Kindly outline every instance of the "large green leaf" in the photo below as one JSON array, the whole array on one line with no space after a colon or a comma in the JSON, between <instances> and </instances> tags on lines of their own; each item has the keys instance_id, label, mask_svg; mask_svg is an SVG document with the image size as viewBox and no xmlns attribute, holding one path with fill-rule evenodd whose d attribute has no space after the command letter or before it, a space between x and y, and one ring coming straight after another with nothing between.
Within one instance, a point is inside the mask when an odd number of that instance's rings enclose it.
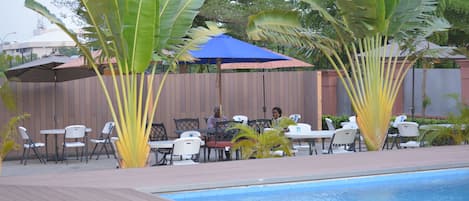
<instances>
[{"instance_id":1,"label":"large green leaf","mask_svg":"<svg viewBox=\"0 0 469 201\"><path fill-rule=\"evenodd\" d=\"M338 0L337 5L341 12L345 25L354 33L357 38L362 38L368 36L374 35L379 32L383 30L384 23L385 9L385 5L384 0L358 0L354 1L342 0Z\"/></svg>"},{"instance_id":2,"label":"large green leaf","mask_svg":"<svg viewBox=\"0 0 469 201\"><path fill-rule=\"evenodd\" d=\"M159 38L156 42L155 46L161 48L161 49L174 50L174 47L181 45L185 43L184 37L187 33L191 26L193 21L204 2L204 0L162 0L160 4L160 26L155 28L157 28L156 32Z\"/></svg>"},{"instance_id":3,"label":"large green leaf","mask_svg":"<svg viewBox=\"0 0 469 201\"><path fill-rule=\"evenodd\" d=\"M427 37L431 33L436 31L440 31L446 29L450 27L449 23L444 19L435 17L434 14L438 0L414 0L410 1L399 1L394 12L389 22L389 26L385 35L394 37L399 40L401 39L405 39L421 37Z\"/></svg>"},{"instance_id":4,"label":"large green leaf","mask_svg":"<svg viewBox=\"0 0 469 201\"><path fill-rule=\"evenodd\" d=\"M143 72L147 69L152 57L155 31L155 24L158 11L159 11L157 1L139 0L129 0L121 2L126 4L119 6L122 8L126 8L120 13L124 24L122 26L125 40L128 47L128 64L134 70L131 72Z\"/></svg>"}]
</instances>

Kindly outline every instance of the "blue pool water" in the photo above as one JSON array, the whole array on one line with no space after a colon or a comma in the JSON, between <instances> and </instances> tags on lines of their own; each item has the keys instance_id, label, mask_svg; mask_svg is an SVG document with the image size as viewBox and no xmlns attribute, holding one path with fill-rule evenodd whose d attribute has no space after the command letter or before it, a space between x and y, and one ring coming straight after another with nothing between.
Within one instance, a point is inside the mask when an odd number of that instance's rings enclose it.
<instances>
[{"instance_id":1,"label":"blue pool water","mask_svg":"<svg viewBox=\"0 0 469 201\"><path fill-rule=\"evenodd\" d=\"M322 181L256 186L229 188L209 190L185 192L166 194L160 194L159 196L172 200L179 201L469 201L469 169L451 169L445 170L419 172L387 175Z\"/></svg>"}]
</instances>

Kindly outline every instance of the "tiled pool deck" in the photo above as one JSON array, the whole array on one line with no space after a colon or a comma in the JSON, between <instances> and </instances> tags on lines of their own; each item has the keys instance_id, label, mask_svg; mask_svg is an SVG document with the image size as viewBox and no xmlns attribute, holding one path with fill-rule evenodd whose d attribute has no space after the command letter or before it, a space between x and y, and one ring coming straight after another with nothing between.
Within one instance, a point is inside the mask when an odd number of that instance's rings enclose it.
<instances>
[{"instance_id":1,"label":"tiled pool deck","mask_svg":"<svg viewBox=\"0 0 469 201\"><path fill-rule=\"evenodd\" d=\"M398 150L375 152L364 152L349 154L301 156L284 158L247 160L210 163L206 163L190 166L165 166L135 169L121 169L86 171L80 172L22 176L10 176L0 177L0 200L33 200L37 201L50 200L84 201L93 200L131 201L156 201L165 199L150 195L150 193L223 187L258 184L312 180L391 173L462 167L469 167L469 145L453 146Z\"/></svg>"}]
</instances>

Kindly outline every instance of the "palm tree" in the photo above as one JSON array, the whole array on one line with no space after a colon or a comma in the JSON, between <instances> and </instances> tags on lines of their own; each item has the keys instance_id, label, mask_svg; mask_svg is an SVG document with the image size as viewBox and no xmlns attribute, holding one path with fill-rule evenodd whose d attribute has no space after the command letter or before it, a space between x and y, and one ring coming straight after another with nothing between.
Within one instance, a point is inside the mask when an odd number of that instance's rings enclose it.
<instances>
[{"instance_id":1,"label":"palm tree","mask_svg":"<svg viewBox=\"0 0 469 201\"><path fill-rule=\"evenodd\" d=\"M388 52L382 48L390 40L412 47L413 42L427 37L436 31L446 30L450 26L445 19L437 18L434 14L438 0L411 0L407 1L391 0L382 1L370 0L359 1L339 0L335 1L335 7L341 15L339 19L328 13L329 8L323 6L323 2L319 0L301 0L311 8L298 11L266 11L250 17L247 31L250 38L257 40L268 40L296 47L307 51L320 50L338 73L340 78L344 85L353 107L358 117L357 121L364 137L368 150L379 150L384 141L391 117L392 108L400 87L407 71L415 63L415 56L406 55L401 63L397 61L398 55L397 44ZM334 36L325 35L319 30L314 30L302 26L300 16L309 11L319 12L335 31Z\"/></svg>"},{"instance_id":2,"label":"palm tree","mask_svg":"<svg viewBox=\"0 0 469 201\"><path fill-rule=\"evenodd\" d=\"M33 0L26 0L25 6L46 17L63 30L74 40L90 66L96 71L114 121L119 139L116 144L118 152L122 159L120 167L141 167L146 166L150 148L147 142L151 127L146 127L147 122L153 122L154 116L163 84L168 74L169 70L174 69L179 61L190 61L194 59L188 52L209 40L211 36L218 35L224 32L213 23L207 23L208 28L203 27L191 28L192 23L204 1L205 0L101 0L97 1L79 0L77 7L77 15L85 24L84 30L87 40L84 42L58 18L48 11L45 7ZM116 100L112 102L108 89L98 68L101 61L109 63ZM151 95L154 87L155 64L163 61L171 66L164 74L155 95ZM91 55L90 46L101 50L99 61ZM144 88L147 83L150 94L143 100ZM143 76L145 71L151 64L151 75ZM109 62L111 58L115 59L115 63Z\"/></svg>"}]
</instances>

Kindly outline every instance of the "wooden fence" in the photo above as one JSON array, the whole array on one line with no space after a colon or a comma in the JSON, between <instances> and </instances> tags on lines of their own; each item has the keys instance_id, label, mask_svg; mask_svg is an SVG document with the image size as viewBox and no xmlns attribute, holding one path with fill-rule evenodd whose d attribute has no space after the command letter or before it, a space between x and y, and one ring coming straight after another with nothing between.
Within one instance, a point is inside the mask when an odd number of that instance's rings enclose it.
<instances>
[{"instance_id":1,"label":"wooden fence","mask_svg":"<svg viewBox=\"0 0 469 201\"><path fill-rule=\"evenodd\" d=\"M285 116L295 113L302 114L302 122L310 123L313 128L321 128L321 71L296 71L294 72L266 72L244 73L222 73L222 91L224 115L228 117L238 114L247 115L250 119L265 118L271 118L271 108L275 106L281 107ZM17 95L19 112L30 113L31 117L22 123L29 131L35 141L44 141L44 137L39 134L40 129L63 128L68 125L77 124L83 124L93 129L93 133L88 137L93 138L101 131L106 121L112 120L105 97L96 77L58 83L10 83ZM212 73L204 74L173 74L169 75L163 89L154 121L164 123L170 137L176 137L174 121L175 118L199 118L201 127L206 127L204 119L212 114L213 107L217 104L217 89L216 74ZM5 124L11 115L2 107L0 107L0 123ZM20 156L22 150L17 150L9 154L8 158L16 158ZM111 88L111 77L105 77L106 84ZM265 86L265 99L266 113L263 112L264 100L263 86ZM158 85L162 75L156 76ZM48 149L53 151L51 142ZM22 142L18 134L18 143ZM59 136L59 146L62 140Z\"/></svg>"}]
</instances>

